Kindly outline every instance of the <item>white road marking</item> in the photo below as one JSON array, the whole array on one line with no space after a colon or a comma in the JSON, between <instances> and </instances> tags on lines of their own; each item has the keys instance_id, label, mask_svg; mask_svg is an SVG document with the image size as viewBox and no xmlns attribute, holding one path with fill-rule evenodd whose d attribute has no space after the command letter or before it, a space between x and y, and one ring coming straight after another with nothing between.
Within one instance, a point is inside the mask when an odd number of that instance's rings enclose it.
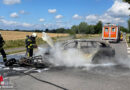
<instances>
[{"instance_id":1,"label":"white road marking","mask_svg":"<svg viewBox=\"0 0 130 90\"><path fill-rule=\"evenodd\" d=\"M129 48L128 44L125 38L126 45L128 49Z\"/></svg>"},{"instance_id":2,"label":"white road marking","mask_svg":"<svg viewBox=\"0 0 130 90\"><path fill-rule=\"evenodd\" d=\"M129 47L127 42L125 38L125 40L127 48L127 53L130 54L130 47ZM130 55L127 56L130 58Z\"/></svg>"}]
</instances>

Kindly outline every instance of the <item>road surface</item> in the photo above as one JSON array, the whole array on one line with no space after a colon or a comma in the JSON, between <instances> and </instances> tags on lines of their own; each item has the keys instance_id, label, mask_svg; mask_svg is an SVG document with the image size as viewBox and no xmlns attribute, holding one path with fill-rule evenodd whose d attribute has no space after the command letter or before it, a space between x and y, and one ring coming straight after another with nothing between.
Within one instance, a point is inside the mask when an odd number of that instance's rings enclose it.
<instances>
[{"instance_id":1,"label":"road surface","mask_svg":"<svg viewBox=\"0 0 130 90\"><path fill-rule=\"evenodd\" d=\"M61 67L57 68L53 68L49 70L41 70L41 72L37 73L29 73L32 75L42 80L45 80L51 82L67 89L68 90L129 90L130 88L130 70L128 67L129 65L130 67L130 63L127 56L127 46L125 41L121 41L123 42L116 44L115 43L111 44L114 49L115 47L116 53L116 59L120 61L121 62L124 60L126 63L127 67L122 66L116 66L110 65L98 66L86 68L67 68ZM9 77L10 81L15 84L16 88L12 90L63 90L56 87L45 83L37 80L27 75L15 75Z\"/></svg>"}]
</instances>

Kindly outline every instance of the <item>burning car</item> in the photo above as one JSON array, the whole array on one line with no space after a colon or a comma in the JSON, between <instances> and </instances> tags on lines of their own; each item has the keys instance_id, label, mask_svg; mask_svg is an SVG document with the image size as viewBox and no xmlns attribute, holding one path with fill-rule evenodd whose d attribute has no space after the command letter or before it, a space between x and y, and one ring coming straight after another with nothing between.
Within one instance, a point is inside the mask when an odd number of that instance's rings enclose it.
<instances>
[{"instance_id":1,"label":"burning car","mask_svg":"<svg viewBox=\"0 0 130 90\"><path fill-rule=\"evenodd\" d=\"M43 55L41 56L35 56L31 58L24 57L19 60L11 59L6 63L6 66L13 66L15 64L21 66L29 66L39 68L43 67L59 66L63 66L76 67L83 66L83 65L92 63L95 64L100 64L109 62L114 62L113 58L115 55L115 51L108 43L101 41L96 41L84 39L79 39L69 40L64 42L56 43L54 46L53 41L47 34L43 32L43 36L42 39L48 43L49 47L48 49L47 47L45 51L41 53Z\"/></svg>"},{"instance_id":2,"label":"burning car","mask_svg":"<svg viewBox=\"0 0 130 90\"><path fill-rule=\"evenodd\" d=\"M68 60L68 56L70 56L70 59L73 59L73 57L75 57L74 59L77 59L79 56L87 60L86 61L88 60L89 63L98 64L109 62L113 62L112 59L115 55L115 50L107 43L100 41L95 41L83 39L77 39L73 40L69 40L65 42L61 43L63 44L58 45L58 49L57 46L53 46L52 50L50 47L45 53L44 56L44 60L47 61L48 61L54 64L53 60L54 62L56 59L60 59L59 62L62 63L66 63L62 60L64 59ZM70 54L69 53L68 55L69 51L73 51ZM75 63L77 61L75 60L74 60ZM78 58L78 60L79 59L81 58ZM87 62L82 62L85 63ZM57 53L58 51L58 55ZM50 59L52 60L49 60Z\"/></svg>"}]
</instances>

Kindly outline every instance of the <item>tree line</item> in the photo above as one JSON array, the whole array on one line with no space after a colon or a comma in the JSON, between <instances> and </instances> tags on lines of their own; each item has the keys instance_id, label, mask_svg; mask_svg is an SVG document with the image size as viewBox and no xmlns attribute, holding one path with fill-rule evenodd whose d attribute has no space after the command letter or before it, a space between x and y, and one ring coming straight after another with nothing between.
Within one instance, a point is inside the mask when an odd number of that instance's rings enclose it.
<instances>
[{"instance_id":1,"label":"tree line","mask_svg":"<svg viewBox=\"0 0 130 90\"><path fill-rule=\"evenodd\" d=\"M74 25L69 29L61 28L49 30L50 29L46 29L45 32L54 33L63 33L76 34L97 34L102 32L102 25L103 25L101 21L100 21L95 25L89 25L85 22L82 22L78 25Z\"/></svg>"},{"instance_id":2,"label":"tree line","mask_svg":"<svg viewBox=\"0 0 130 90\"><path fill-rule=\"evenodd\" d=\"M49 33L62 33L77 34L98 34L102 33L102 29L103 25L102 21L99 21L99 23L98 21L96 25L90 25L86 23L88 22L82 22L78 25L73 25L70 29L60 28L56 29L52 29L38 30L22 30L16 29L12 31L19 31L23 32L21 31L32 32L44 32L42 31ZM126 28L122 26L120 26L120 30L124 32L128 33L129 30ZM128 25L129 27L130 20L128 20ZM0 30L2 30L1 28Z\"/></svg>"},{"instance_id":3,"label":"tree line","mask_svg":"<svg viewBox=\"0 0 130 90\"><path fill-rule=\"evenodd\" d=\"M90 25L85 22L82 22L78 25L74 25L69 29L61 28L49 30L50 29L46 29L45 32L52 33L63 33L76 34L98 34L102 33L102 29L103 25L102 21L100 21L95 25ZM122 26L120 26L120 30L127 33L129 32L128 29Z\"/></svg>"}]
</instances>

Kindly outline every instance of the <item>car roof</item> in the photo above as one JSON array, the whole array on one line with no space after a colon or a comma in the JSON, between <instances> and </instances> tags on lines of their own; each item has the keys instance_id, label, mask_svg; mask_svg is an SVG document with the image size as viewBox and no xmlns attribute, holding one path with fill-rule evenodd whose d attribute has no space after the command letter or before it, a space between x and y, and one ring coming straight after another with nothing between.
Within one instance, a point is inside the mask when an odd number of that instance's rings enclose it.
<instances>
[{"instance_id":1,"label":"car roof","mask_svg":"<svg viewBox=\"0 0 130 90\"><path fill-rule=\"evenodd\" d=\"M72 40L68 40L63 43L63 44L67 44L68 42L68 44L72 42L97 42L101 44L106 46L110 46L110 44L104 41L94 40L82 39L74 39Z\"/></svg>"},{"instance_id":2,"label":"car roof","mask_svg":"<svg viewBox=\"0 0 130 90\"><path fill-rule=\"evenodd\" d=\"M94 40L82 39L74 39L72 40L68 40L64 42L75 42L73 41L82 42L96 42L108 44L104 41Z\"/></svg>"}]
</instances>

